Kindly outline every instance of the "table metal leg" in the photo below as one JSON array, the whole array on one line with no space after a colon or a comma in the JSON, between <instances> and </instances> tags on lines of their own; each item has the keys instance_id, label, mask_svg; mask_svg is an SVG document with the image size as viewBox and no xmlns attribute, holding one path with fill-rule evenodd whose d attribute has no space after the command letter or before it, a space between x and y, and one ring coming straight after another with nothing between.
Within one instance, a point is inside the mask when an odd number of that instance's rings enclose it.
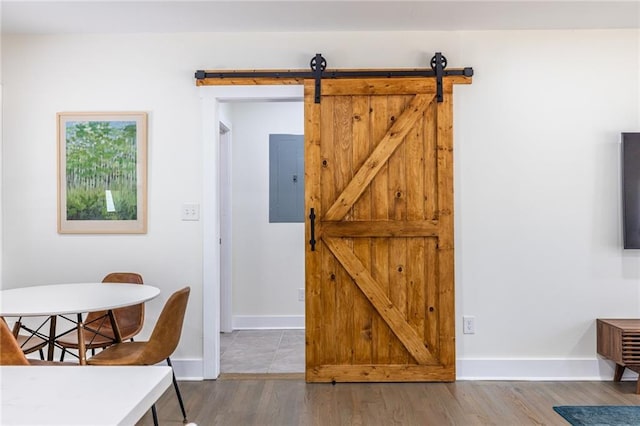
<instances>
[{"instance_id":1,"label":"table metal leg","mask_svg":"<svg viewBox=\"0 0 640 426\"><path fill-rule=\"evenodd\" d=\"M49 316L50 325L49 329L49 333L47 359L49 361L53 361L54 352L55 344L56 328L57 316Z\"/></svg>"},{"instance_id":2,"label":"table metal leg","mask_svg":"<svg viewBox=\"0 0 640 426\"><path fill-rule=\"evenodd\" d=\"M108 314L113 332L114 336L114 339L115 343L121 343L122 341L121 333L117 324L113 310L108 310Z\"/></svg>"}]
</instances>

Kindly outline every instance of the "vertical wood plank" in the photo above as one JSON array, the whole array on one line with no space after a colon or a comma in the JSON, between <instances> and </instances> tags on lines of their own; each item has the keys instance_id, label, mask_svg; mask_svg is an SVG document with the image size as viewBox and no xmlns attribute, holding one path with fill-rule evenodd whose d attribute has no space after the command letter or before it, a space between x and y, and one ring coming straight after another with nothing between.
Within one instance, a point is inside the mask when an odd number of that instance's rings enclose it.
<instances>
[{"instance_id":1,"label":"vertical wood plank","mask_svg":"<svg viewBox=\"0 0 640 426\"><path fill-rule=\"evenodd\" d=\"M406 172L406 220L412 221L421 220L425 220L425 204L426 198L425 193L426 179L425 136L425 119L423 116L416 124L413 130L406 135L404 146L405 150Z\"/></svg>"},{"instance_id":2,"label":"vertical wood plank","mask_svg":"<svg viewBox=\"0 0 640 426\"><path fill-rule=\"evenodd\" d=\"M351 180L353 176L352 163L352 108L350 96L337 96L332 98L333 102L333 114L332 118L334 166L337 168L334 171L334 190L336 195L342 192ZM345 220L351 220L351 210L342 218Z\"/></svg>"},{"instance_id":3,"label":"vertical wood plank","mask_svg":"<svg viewBox=\"0 0 640 426\"><path fill-rule=\"evenodd\" d=\"M454 248L453 233L453 131L452 127L453 113L452 95L444 97L443 102L437 104L437 133L438 205L438 213L441 229L438 246L439 312L440 358L442 365L452 370L452 380L455 379L455 316L454 285L454 259L453 252Z\"/></svg>"},{"instance_id":4,"label":"vertical wood plank","mask_svg":"<svg viewBox=\"0 0 640 426\"><path fill-rule=\"evenodd\" d=\"M353 171L352 105L350 96L334 96L333 101L333 148L335 169L333 174L334 178L334 186L336 194L340 193L352 179ZM341 265L337 261L336 266L336 273L337 277L335 307L336 328L334 335L336 350L336 362L340 365L353 365L353 336L352 332L354 328L354 297L357 290L351 278ZM353 219L352 209L344 216L343 220L348 221ZM352 241L348 238L345 243L352 248Z\"/></svg>"},{"instance_id":5,"label":"vertical wood plank","mask_svg":"<svg viewBox=\"0 0 640 426\"><path fill-rule=\"evenodd\" d=\"M322 335L320 342L319 365L328 364L335 364L337 359L337 348L334 334L336 327L336 303L337 297L336 292L338 281L338 265L324 243L320 244L322 252L322 296L321 313L317 318ZM320 105L321 117L321 186L321 196L322 213L332 202L336 195L336 175L339 168L335 158L334 123L333 117L334 111L334 98L324 98ZM318 219L323 216L318 215Z\"/></svg>"},{"instance_id":6,"label":"vertical wood plank","mask_svg":"<svg viewBox=\"0 0 640 426\"><path fill-rule=\"evenodd\" d=\"M425 319L424 324L425 344L438 360L440 356L440 341L439 330L440 324L438 320L440 307L439 296L438 261L437 245L438 240L434 238L428 238L425 242L425 281L424 285L425 291ZM423 126L424 131L425 167L425 219L430 220L436 219L438 215L437 210L438 202L437 157L436 135L437 131L436 120L437 103L434 98L426 111Z\"/></svg>"},{"instance_id":7,"label":"vertical wood plank","mask_svg":"<svg viewBox=\"0 0 640 426\"><path fill-rule=\"evenodd\" d=\"M305 361L308 380L312 379L307 372L314 366L319 365L322 351L322 325L320 320L322 316L322 300L321 283L322 259L321 245L316 243L317 251L311 251L309 241L311 236L310 231L310 221L306 217L305 228ZM318 217L322 215L322 205L320 197L321 187L321 143L320 126L321 120L320 105L314 103L314 81L307 80L304 87L304 129L305 185L305 218L313 207ZM315 230L320 230L318 225Z\"/></svg>"},{"instance_id":8,"label":"vertical wood plank","mask_svg":"<svg viewBox=\"0 0 640 426\"><path fill-rule=\"evenodd\" d=\"M432 220L437 218L437 196L438 192L437 183L437 159L436 136L436 103L435 96L426 111L425 118L423 124L424 147L425 151L424 155L425 161L425 207L426 211L425 215L425 219Z\"/></svg>"},{"instance_id":9,"label":"vertical wood plank","mask_svg":"<svg viewBox=\"0 0 640 426\"><path fill-rule=\"evenodd\" d=\"M405 143L401 143L388 160L389 173L389 218L398 221L406 220L406 205L407 201L406 196L406 179L405 160L406 148ZM404 110L407 103L407 97L403 96L393 96L389 98L389 114L388 119L391 125L401 115Z\"/></svg>"},{"instance_id":10,"label":"vertical wood plank","mask_svg":"<svg viewBox=\"0 0 640 426\"><path fill-rule=\"evenodd\" d=\"M440 307L439 292L438 267L437 238L427 238L425 242L425 282L424 286L425 290L425 320L424 324L425 330L425 342L428 348L435 358L440 359L440 354L439 313Z\"/></svg>"},{"instance_id":11,"label":"vertical wood plank","mask_svg":"<svg viewBox=\"0 0 640 426\"><path fill-rule=\"evenodd\" d=\"M370 185L372 196L372 220L389 220L389 198L388 161L383 166ZM388 96L372 96L370 102L369 125L373 148L377 146L387 131L391 124L388 118ZM373 238L372 243L372 275L382 286L383 291L389 296L389 238ZM373 351L372 355L373 363L388 362L391 346L399 343L386 324L377 314L373 319L372 326Z\"/></svg>"},{"instance_id":12,"label":"vertical wood plank","mask_svg":"<svg viewBox=\"0 0 640 426\"><path fill-rule=\"evenodd\" d=\"M425 256L425 238L408 238L407 243L407 320L412 327L426 344L425 331L426 301L426 289L429 284L426 279ZM427 348L431 350L431 346L427 344ZM410 358L409 363L413 362Z\"/></svg>"},{"instance_id":13,"label":"vertical wood plank","mask_svg":"<svg viewBox=\"0 0 640 426\"><path fill-rule=\"evenodd\" d=\"M389 218L396 221L403 221L407 219L407 205L406 140L405 136L405 142L400 145L389 159L388 163L389 173ZM407 244L405 238L391 238L389 250L390 257L389 264L390 277L389 282L389 297L405 317L407 313ZM407 104L411 100L412 96L391 96L389 100L388 120L393 123L403 112ZM410 358L405 348L401 344L397 343L391 347L390 362L400 364L408 362ZM409 133L413 132L413 129Z\"/></svg>"},{"instance_id":14,"label":"vertical wood plank","mask_svg":"<svg viewBox=\"0 0 640 426\"><path fill-rule=\"evenodd\" d=\"M406 194L407 220L412 221L425 220L426 194L425 119L424 115L405 138L406 184ZM416 331L425 342L425 330L426 288L429 284L425 276L425 238L409 238L405 241L407 245L407 320ZM409 363L416 362L410 358Z\"/></svg>"},{"instance_id":15,"label":"vertical wood plank","mask_svg":"<svg viewBox=\"0 0 640 426\"><path fill-rule=\"evenodd\" d=\"M374 311L367 299L361 292L357 291L354 294L354 326L353 331L354 353L353 364L371 364L373 351L372 344L372 324ZM352 100L353 126L353 171L358 170L372 151L372 143L369 126L370 104L368 96L354 96ZM367 188L353 207L353 220L371 220L371 188ZM356 256L360 259L367 269L371 270L372 261L371 238L354 238L353 243L353 249Z\"/></svg>"}]
</instances>

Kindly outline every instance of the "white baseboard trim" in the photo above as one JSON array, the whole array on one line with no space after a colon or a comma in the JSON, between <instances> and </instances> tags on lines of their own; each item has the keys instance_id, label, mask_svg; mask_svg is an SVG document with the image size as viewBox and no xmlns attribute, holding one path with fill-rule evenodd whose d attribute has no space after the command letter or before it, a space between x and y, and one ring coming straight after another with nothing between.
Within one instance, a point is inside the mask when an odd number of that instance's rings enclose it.
<instances>
[{"instance_id":1,"label":"white baseboard trim","mask_svg":"<svg viewBox=\"0 0 640 426\"><path fill-rule=\"evenodd\" d=\"M232 328L235 330L260 329L304 329L305 325L305 319L304 315L286 315L278 316L268 315L262 316L236 315L232 319Z\"/></svg>"},{"instance_id":2,"label":"white baseboard trim","mask_svg":"<svg viewBox=\"0 0 640 426\"><path fill-rule=\"evenodd\" d=\"M203 370L203 359L177 359L171 358L171 360L175 376L178 380L189 381L201 381L204 379ZM158 365L166 365L166 363L161 363Z\"/></svg>"},{"instance_id":3,"label":"white baseboard trim","mask_svg":"<svg viewBox=\"0 0 640 426\"><path fill-rule=\"evenodd\" d=\"M457 380L477 381L481 380L492 381L611 381L614 373L614 362L597 358L589 359L457 359ZM177 379L188 381L196 381L203 380L203 359L175 359L171 359ZM627 369L622 380L637 380L638 375Z\"/></svg>"},{"instance_id":4,"label":"white baseboard trim","mask_svg":"<svg viewBox=\"0 0 640 426\"><path fill-rule=\"evenodd\" d=\"M457 380L512 380L535 381L601 381L612 380L615 366L613 362L598 358L574 359L463 359L456 360ZM627 369L623 376L623 380L636 380L639 375Z\"/></svg>"}]
</instances>

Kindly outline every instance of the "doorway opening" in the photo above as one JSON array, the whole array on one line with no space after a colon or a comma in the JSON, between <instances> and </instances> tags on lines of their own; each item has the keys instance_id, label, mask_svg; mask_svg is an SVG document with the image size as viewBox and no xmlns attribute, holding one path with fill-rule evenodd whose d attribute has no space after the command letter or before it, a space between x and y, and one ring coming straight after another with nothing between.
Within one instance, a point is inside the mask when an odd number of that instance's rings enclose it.
<instances>
[{"instance_id":1,"label":"doorway opening","mask_svg":"<svg viewBox=\"0 0 640 426\"><path fill-rule=\"evenodd\" d=\"M220 333L222 329L221 266L223 213L221 209L222 194L220 170L223 159L221 155L221 140L220 123L228 123L227 110L223 104L235 102L260 101L280 102L285 101L303 101L303 85L284 85L282 86L211 86L199 88L201 99L203 146L203 210L210 213L203 215L202 225L203 232L203 379L216 379L220 373L220 360L221 348ZM227 127L234 133L233 127ZM223 131L222 138L226 137Z\"/></svg>"},{"instance_id":2,"label":"doorway opening","mask_svg":"<svg viewBox=\"0 0 640 426\"><path fill-rule=\"evenodd\" d=\"M302 218L304 200L301 194L295 199L290 197L291 186L299 190L304 186L301 144L304 131L304 108L301 102L261 101L221 102L228 122L220 125L234 130L221 134L220 145L221 285L221 326L220 373L302 373L304 369L304 223ZM295 204L300 217L287 217L288 208ZM291 148L295 149L300 163L291 164ZM284 135L296 135L295 140Z\"/></svg>"}]
</instances>

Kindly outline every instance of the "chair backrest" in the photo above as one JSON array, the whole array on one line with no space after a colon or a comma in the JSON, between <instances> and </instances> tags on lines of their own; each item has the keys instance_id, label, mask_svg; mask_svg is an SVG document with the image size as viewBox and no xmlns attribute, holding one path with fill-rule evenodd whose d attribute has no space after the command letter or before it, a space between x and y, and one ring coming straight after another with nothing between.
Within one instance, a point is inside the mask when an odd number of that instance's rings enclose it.
<instances>
[{"instance_id":1,"label":"chair backrest","mask_svg":"<svg viewBox=\"0 0 640 426\"><path fill-rule=\"evenodd\" d=\"M153 365L165 360L175 351L180 339L190 291L190 287L186 287L172 294L165 304L149 339L147 342L139 360L140 364Z\"/></svg>"},{"instance_id":2,"label":"chair backrest","mask_svg":"<svg viewBox=\"0 0 640 426\"><path fill-rule=\"evenodd\" d=\"M29 362L24 354L12 332L3 318L0 321L0 365L30 365Z\"/></svg>"},{"instance_id":3,"label":"chair backrest","mask_svg":"<svg viewBox=\"0 0 640 426\"><path fill-rule=\"evenodd\" d=\"M144 321L144 303L139 304L113 310L122 338L126 340L138 334L142 329ZM127 272L114 272L105 276L102 281L104 283L120 283L143 284L143 279L141 275L137 273Z\"/></svg>"},{"instance_id":4,"label":"chair backrest","mask_svg":"<svg viewBox=\"0 0 640 426\"><path fill-rule=\"evenodd\" d=\"M143 284L143 279L141 275L137 273L129 272L115 272L107 274L103 279L102 283L124 283Z\"/></svg>"},{"instance_id":5,"label":"chair backrest","mask_svg":"<svg viewBox=\"0 0 640 426\"><path fill-rule=\"evenodd\" d=\"M144 319L144 303L115 309L114 314L123 340L129 339L139 333L143 327ZM106 275L101 282L106 283L118 283L143 284L143 279L140 274L131 272L114 272ZM104 320L100 319L106 315L106 311L95 312L89 313L85 321L89 328L99 328L100 332L109 336L113 336L110 322L106 319Z\"/></svg>"}]
</instances>

